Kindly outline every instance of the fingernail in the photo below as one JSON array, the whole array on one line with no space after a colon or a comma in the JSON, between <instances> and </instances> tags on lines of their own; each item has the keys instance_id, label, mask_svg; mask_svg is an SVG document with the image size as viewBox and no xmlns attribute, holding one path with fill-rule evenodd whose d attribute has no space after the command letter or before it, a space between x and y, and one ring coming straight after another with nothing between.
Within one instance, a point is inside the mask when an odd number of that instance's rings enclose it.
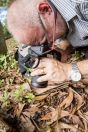
<instances>
[{"instance_id":1,"label":"fingernail","mask_svg":"<svg viewBox=\"0 0 88 132\"><path fill-rule=\"evenodd\" d=\"M34 76L34 73L31 73L31 76Z\"/></svg>"}]
</instances>

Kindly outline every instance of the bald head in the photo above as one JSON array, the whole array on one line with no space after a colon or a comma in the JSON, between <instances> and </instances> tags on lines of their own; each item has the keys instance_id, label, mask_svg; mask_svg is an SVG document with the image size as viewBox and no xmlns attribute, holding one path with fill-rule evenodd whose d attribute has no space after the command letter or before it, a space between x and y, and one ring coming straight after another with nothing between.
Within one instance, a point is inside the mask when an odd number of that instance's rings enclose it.
<instances>
[{"instance_id":1,"label":"bald head","mask_svg":"<svg viewBox=\"0 0 88 132\"><path fill-rule=\"evenodd\" d=\"M7 20L8 28L10 32L16 39L16 40L20 41L27 42L29 38L29 34L30 34L32 29L32 31L35 30L35 26L38 30L39 26L41 29L41 25L39 21L38 12L37 6L41 0L17 0L15 1L14 1L10 7L9 7L7 16Z\"/></svg>"},{"instance_id":2,"label":"bald head","mask_svg":"<svg viewBox=\"0 0 88 132\"><path fill-rule=\"evenodd\" d=\"M46 0L17 0L13 2L8 11L7 18L7 20L8 28L11 33L18 42L27 44L31 43L30 44L34 43L35 44L44 43L44 41L48 38L49 42L51 42L52 44L53 38L57 39L57 38L62 36L66 31L67 30L66 23L60 14L52 4ZM40 17L41 15L43 19L40 19ZM44 26L47 29L45 30L44 31ZM49 37L46 37L46 33L47 35ZM54 33L54 37L53 35Z\"/></svg>"}]
</instances>

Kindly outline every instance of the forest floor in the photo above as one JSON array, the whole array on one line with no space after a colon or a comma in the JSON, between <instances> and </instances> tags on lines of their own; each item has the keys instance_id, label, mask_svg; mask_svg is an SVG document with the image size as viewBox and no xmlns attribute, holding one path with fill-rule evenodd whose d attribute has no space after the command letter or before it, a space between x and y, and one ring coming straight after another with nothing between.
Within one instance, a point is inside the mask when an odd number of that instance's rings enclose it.
<instances>
[{"instance_id":1,"label":"forest floor","mask_svg":"<svg viewBox=\"0 0 88 132\"><path fill-rule=\"evenodd\" d=\"M30 86L31 79L27 79L23 78L19 72L18 64L17 63L14 58L14 52L16 49L14 48L13 52L6 53L8 54L6 55L0 55L0 132L88 132L88 75L82 77L81 81L77 82L77 83L69 81L70 82L65 82L60 84L56 84L53 88L42 93L37 93L32 89L31 88L31 84ZM86 48L84 50L82 47L82 50L74 50L72 54L69 57L68 63L69 62L73 62L81 60L86 58L85 54L87 53ZM6 43L12 43L11 39Z\"/></svg>"}]
</instances>

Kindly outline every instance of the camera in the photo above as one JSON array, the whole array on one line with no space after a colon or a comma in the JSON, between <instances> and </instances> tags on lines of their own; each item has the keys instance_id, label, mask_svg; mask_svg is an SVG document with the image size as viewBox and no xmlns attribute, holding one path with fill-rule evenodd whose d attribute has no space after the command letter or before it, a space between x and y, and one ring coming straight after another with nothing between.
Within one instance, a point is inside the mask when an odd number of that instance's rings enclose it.
<instances>
[{"instance_id":1,"label":"camera","mask_svg":"<svg viewBox=\"0 0 88 132\"><path fill-rule=\"evenodd\" d=\"M32 46L25 46L24 44L23 50L23 52L26 47L27 49L27 55L23 56L19 51L17 51L18 57L15 57L19 59L18 60L20 71L22 75L27 77L31 77L31 85L33 88L43 88L47 87L48 81L41 82L37 82L37 80L40 76L40 75L38 76L33 76L32 78L30 74L31 72L26 69L30 68L33 68L34 62L35 64L36 59L38 60L36 66L34 67L37 67L39 65L40 61L43 57L51 58L55 58L55 59L59 60L61 59L61 55L60 52L59 52L55 50L51 50L49 45L47 44L42 44L44 45ZM41 75L41 77L42 76L44 75Z\"/></svg>"}]
</instances>

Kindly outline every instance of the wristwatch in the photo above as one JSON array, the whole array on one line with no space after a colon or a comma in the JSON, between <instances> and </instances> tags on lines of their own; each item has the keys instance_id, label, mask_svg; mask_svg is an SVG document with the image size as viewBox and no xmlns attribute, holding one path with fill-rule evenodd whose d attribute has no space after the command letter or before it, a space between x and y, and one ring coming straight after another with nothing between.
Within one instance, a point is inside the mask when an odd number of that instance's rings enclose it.
<instances>
[{"instance_id":1,"label":"wristwatch","mask_svg":"<svg viewBox=\"0 0 88 132\"><path fill-rule=\"evenodd\" d=\"M71 80L76 82L80 80L81 80L81 74L76 63L72 63L72 67L70 77Z\"/></svg>"}]
</instances>

